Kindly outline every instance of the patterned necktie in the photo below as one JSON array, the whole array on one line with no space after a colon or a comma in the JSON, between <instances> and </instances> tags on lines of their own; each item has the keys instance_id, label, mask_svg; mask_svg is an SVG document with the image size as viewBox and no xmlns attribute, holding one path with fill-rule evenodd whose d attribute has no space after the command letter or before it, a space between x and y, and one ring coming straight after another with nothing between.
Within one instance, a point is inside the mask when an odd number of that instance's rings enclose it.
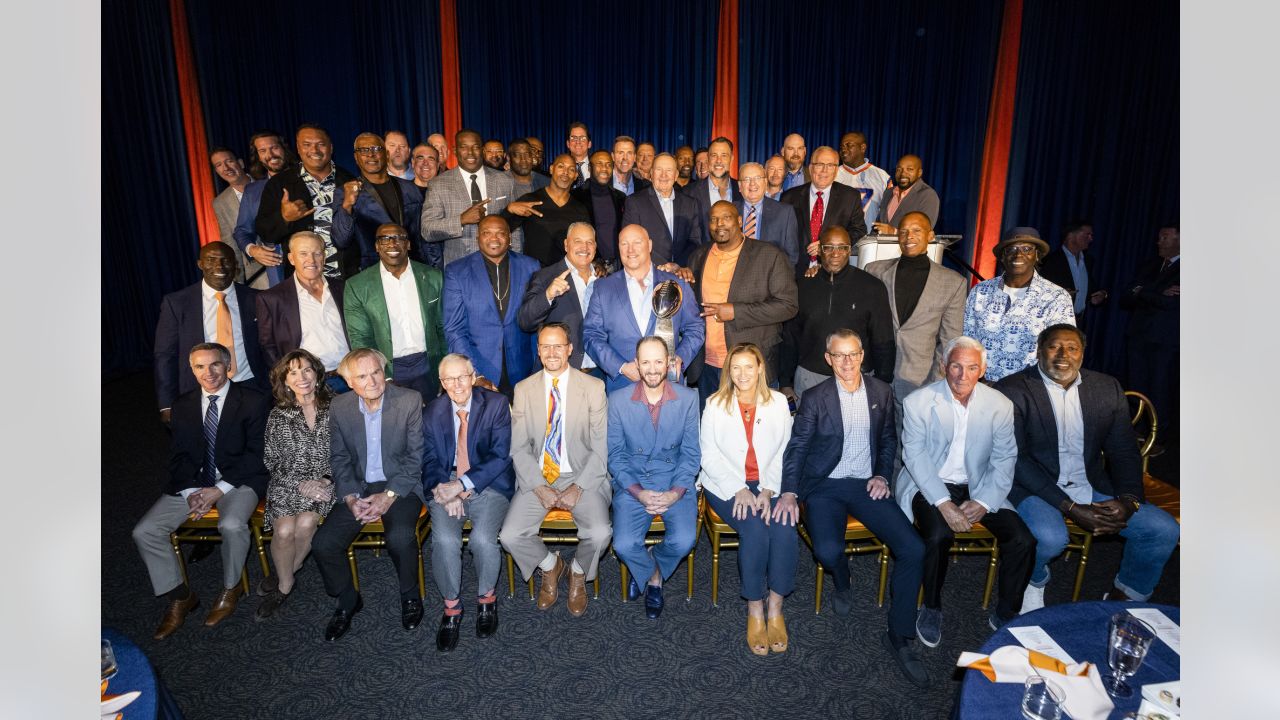
<instances>
[{"instance_id":1,"label":"patterned necktie","mask_svg":"<svg viewBox=\"0 0 1280 720\"><path fill-rule=\"evenodd\" d=\"M473 204L481 202L482 198L477 181L477 174L471 174L470 177L471 181L470 190L471 200Z\"/></svg>"},{"instance_id":2,"label":"patterned necktie","mask_svg":"<svg viewBox=\"0 0 1280 720\"><path fill-rule=\"evenodd\" d=\"M227 372L229 378L233 378L237 373L236 352L231 313L225 299L225 292L214 292L217 303L216 316L216 341L228 349L231 358Z\"/></svg>"},{"instance_id":3,"label":"patterned necktie","mask_svg":"<svg viewBox=\"0 0 1280 720\"><path fill-rule=\"evenodd\" d=\"M757 223L756 208L753 204L750 208L743 226L743 232L746 237L756 239L756 229Z\"/></svg>"},{"instance_id":4,"label":"patterned necktie","mask_svg":"<svg viewBox=\"0 0 1280 720\"><path fill-rule=\"evenodd\" d=\"M811 243L818 242L821 232L824 210L823 191L817 191L817 197L813 205L811 214L810 227ZM810 265L813 266L817 264L818 256L810 254Z\"/></svg>"},{"instance_id":5,"label":"patterned necktie","mask_svg":"<svg viewBox=\"0 0 1280 720\"><path fill-rule=\"evenodd\" d=\"M545 434L542 461L542 474L549 484L554 484L560 475L560 451L563 428L562 427L561 397L558 387L558 378L553 378L548 404L548 417Z\"/></svg>"},{"instance_id":6,"label":"patterned necktie","mask_svg":"<svg viewBox=\"0 0 1280 720\"><path fill-rule=\"evenodd\" d=\"M469 413L465 410L458 410L457 415L460 420L456 444L457 443L455 464L456 468L456 477L461 478L470 470L469 454L467 446L467 433L468 425L467 418Z\"/></svg>"},{"instance_id":7,"label":"patterned necktie","mask_svg":"<svg viewBox=\"0 0 1280 720\"><path fill-rule=\"evenodd\" d=\"M205 453L205 460L203 470L203 476L206 486L214 486L216 479L215 448L219 416L217 404L219 397L211 394L208 398L209 402L204 421L203 433L206 444Z\"/></svg>"}]
</instances>

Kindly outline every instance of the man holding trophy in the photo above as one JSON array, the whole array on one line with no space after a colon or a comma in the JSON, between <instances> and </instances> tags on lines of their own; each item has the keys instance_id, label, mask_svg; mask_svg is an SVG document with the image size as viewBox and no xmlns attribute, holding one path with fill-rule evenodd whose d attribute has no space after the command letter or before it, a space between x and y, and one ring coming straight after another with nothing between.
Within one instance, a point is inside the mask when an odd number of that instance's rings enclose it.
<instances>
[{"instance_id":1,"label":"man holding trophy","mask_svg":"<svg viewBox=\"0 0 1280 720\"><path fill-rule=\"evenodd\" d=\"M686 282L654 266L651 259L652 242L643 226L633 224L625 227L619 232L618 251L623 270L598 281L583 325L582 334L586 352L607 375L607 388L609 392L640 381L642 375L634 358L636 344L642 337L654 335L664 339L670 360L668 377L677 381L702 348L705 328L691 289Z\"/></svg>"}]
</instances>

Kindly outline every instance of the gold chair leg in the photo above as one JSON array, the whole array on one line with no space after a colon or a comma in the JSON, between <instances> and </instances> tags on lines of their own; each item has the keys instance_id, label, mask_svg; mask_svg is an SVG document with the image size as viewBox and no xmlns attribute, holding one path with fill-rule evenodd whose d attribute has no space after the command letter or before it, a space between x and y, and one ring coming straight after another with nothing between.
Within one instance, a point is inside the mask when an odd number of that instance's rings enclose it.
<instances>
[{"instance_id":1,"label":"gold chair leg","mask_svg":"<svg viewBox=\"0 0 1280 720\"><path fill-rule=\"evenodd\" d=\"M506 555L508 580L509 586L509 598L514 598L515 583L514 566L513 558L508 552Z\"/></svg>"},{"instance_id":2,"label":"gold chair leg","mask_svg":"<svg viewBox=\"0 0 1280 720\"><path fill-rule=\"evenodd\" d=\"M355 557L355 552L353 547L348 547L347 554L353 582L353 586L356 592L360 593L360 585L357 565Z\"/></svg>"},{"instance_id":3,"label":"gold chair leg","mask_svg":"<svg viewBox=\"0 0 1280 720\"><path fill-rule=\"evenodd\" d=\"M686 601L690 601L693 596L694 567L695 555L695 551L691 551L688 556L687 589Z\"/></svg>"},{"instance_id":4,"label":"gold chair leg","mask_svg":"<svg viewBox=\"0 0 1280 720\"><path fill-rule=\"evenodd\" d=\"M417 548L417 572L420 598L425 598L425 579L424 558L421 544L419 544Z\"/></svg>"},{"instance_id":5,"label":"gold chair leg","mask_svg":"<svg viewBox=\"0 0 1280 720\"><path fill-rule=\"evenodd\" d=\"M627 589L628 571L626 566L619 557L618 561L619 563L621 590L621 599L624 603L627 602Z\"/></svg>"},{"instance_id":6,"label":"gold chair leg","mask_svg":"<svg viewBox=\"0 0 1280 720\"><path fill-rule=\"evenodd\" d=\"M1093 538L1092 534L1089 533L1085 535L1080 554L1080 558L1072 598L1073 603L1078 600L1082 586L1086 567L1091 549Z\"/></svg>"},{"instance_id":7,"label":"gold chair leg","mask_svg":"<svg viewBox=\"0 0 1280 720\"><path fill-rule=\"evenodd\" d=\"M877 607L883 607L886 588L889 558L889 549L886 547L881 549L879 588L878 592Z\"/></svg>"},{"instance_id":8,"label":"gold chair leg","mask_svg":"<svg viewBox=\"0 0 1280 720\"><path fill-rule=\"evenodd\" d=\"M597 572L597 576L593 579L593 583L594 593L593 599L598 600L599 598L599 591L600 583L598 574Z\"/></svg>"},{"instance_id":9,"label":"gold chair leg","mask_svg":"<svg viewBox=\"0 0 1280 720\"><path fill-rule=\"evenodd\" d=\"M270 569L265 544L264 534L260 525L251 525L252 533L260 564L264 577L270 576Z\"/></svg>"},{"instance_id":10,"label":"gold chair leg","mask_svg":"<svg viewBox=\"0 0 1280 720\"><path fill-rule=\"evenodd\" d=\"M982 609L989 609L991 597L996 575L999 553L998 545L993 545L987 575L983 598Z\"/></svg>"},{"instance_id":11,"label":"gold chair leg","mask_svg":"<svg viewBox=\"0 0 1280 720\"><path fill-rule=\"evenodd\" d=\"M171 545L175 554L177 557L184 585L190 586L185 560L181 553L180 545L178 541L175 533L170 533L170 539Z\"/></svg>"},{"instance_id":12,"label":"gold chair leg","mask_svg":"<svg viewBox=\"0 0 1280 720\"><path fill-rule=\"evenodd\" d=\"M816 579L815 602L815 614L820 614L822 604L824 569L820 562L815 561L816 567Z\"/></svg>"},{"instance_id":13,"label":"gold chair leg","mask_svg":"<svg viewBox=\"0 0 1280 720\"><path fill-rule=\"evenodd\" d=\"M250 586L247 571L247 567L242 566L241 579L240 583L242 590L247 597L250 591Z\"/></svg>"},{"instance_id":14,"label":"gold chair leg","mask_svg":"<svg viewBox=\"0 0 1280 720\"><path fill-rule=\"evenodd\" d=\"M712 569L711 592L711 599L713 607L718 607L718 577L720 557L720 534L709 530L712 550Z\"/></svg>"}]
</instances>

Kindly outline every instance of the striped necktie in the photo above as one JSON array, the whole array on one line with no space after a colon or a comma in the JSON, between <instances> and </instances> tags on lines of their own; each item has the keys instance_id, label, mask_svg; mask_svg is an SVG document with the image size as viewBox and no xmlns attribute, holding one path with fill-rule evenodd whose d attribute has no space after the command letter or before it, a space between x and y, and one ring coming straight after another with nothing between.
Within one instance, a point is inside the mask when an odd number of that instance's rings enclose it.
<instances>
[{"instance_id":1,"label":"striped necktie","mask_svg":"<svg viewBox=\"0 0 1280 720\"><path fill-rule=\"evenodd\" d=\"M753 204L749 210L743 226L743 232L744 236L753 239L757 239L756 230L757 232L757 221L756 208Z\"/></svg>"},{"instance_id":2,"label":"striped necktie","mask_svg":"<svg viewBox=\"0 0 1280 720\"><path fill-rule=\"evenodd\" d=\"M554 484L560 475L560 460L562 433L562 415L561 398L558 386L558 378L553 378L548 404L548 417L544 442L542 462L542 474L549 484Z\"/></svg>"},{"instance_id":3,"label":"striped necktie","mask_svg":"<svg viewBox=\"0 0 1280 720\"><path fill-rule=\"evenodd\" d=\"M217 403L219 399L217 395L209 395L209 403L204 420L203 433L206 444L203 476L206 486L214 486L216 479L215 448L219 416Z\"/></svg>"}]
</instances>

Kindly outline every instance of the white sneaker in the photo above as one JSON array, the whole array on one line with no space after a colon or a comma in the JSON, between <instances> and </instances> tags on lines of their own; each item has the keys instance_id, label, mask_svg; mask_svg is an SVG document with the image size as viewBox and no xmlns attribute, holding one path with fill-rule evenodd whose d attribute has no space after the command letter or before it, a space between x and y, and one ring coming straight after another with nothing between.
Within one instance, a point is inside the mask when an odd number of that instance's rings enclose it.
<instances>
[{"instance_id":1,"label":"white sneaker","mask_svg":"<svg viewBox=\"0 0 1280 720\"><path fill-rule=\"evenodd\" d=\"M1043 608L1045 606L1044 599L1044 588L1028 584L1024 594L1021 610L1020 614L1025 614L1029 612Z\"/></svg>"}]
</instances>

